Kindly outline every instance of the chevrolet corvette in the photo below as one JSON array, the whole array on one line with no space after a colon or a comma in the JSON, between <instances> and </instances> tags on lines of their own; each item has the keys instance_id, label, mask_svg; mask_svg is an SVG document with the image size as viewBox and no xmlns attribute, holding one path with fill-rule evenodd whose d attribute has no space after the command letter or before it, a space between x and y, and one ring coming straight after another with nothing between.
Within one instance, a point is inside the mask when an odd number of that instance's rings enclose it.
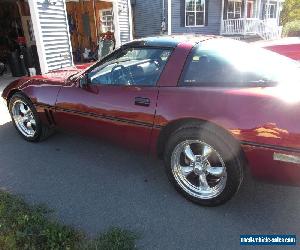
<instances>
[{"instance_id":1,"label":"chevrolet corvette","mask_svg":"<svg viewBox=\"0 0 300 250\"><path fill-rule=\"evenodd\" d=\"M274 182L295 185L300 185L300 74L298 62L270 51L238 41L212 36L167 36L139 39L125 44L101 60L85 68L72 67L55 71L39 76L21 78L7 86L2 95L6 101L15 128L24 139L31 142L42 141L57 129L66 129L78 133L85 133L98 138L120 144L138 151L148 152L164 160L167 176L176 189L189 200L204 206L215 206L225 203L238 191L248 168L254 177Z\"/></svg>"}]
</instances>

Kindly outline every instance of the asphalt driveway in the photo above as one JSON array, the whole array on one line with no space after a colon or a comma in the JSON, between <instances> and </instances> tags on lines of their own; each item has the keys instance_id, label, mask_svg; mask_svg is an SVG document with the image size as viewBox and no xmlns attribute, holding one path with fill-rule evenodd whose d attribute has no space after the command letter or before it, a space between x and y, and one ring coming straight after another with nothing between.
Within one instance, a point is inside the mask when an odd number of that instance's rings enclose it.
<instances>
[{"instance_id":1,"label":"asphalt driveway","mask_svg":"<svg viewBox=\"0 0 300 250\"><path fill-rule=\"evenodd\" d=\"M22 195L30 202L37 203L44 203L56 211L55 215L66 224L71 224L93 235L112 226L118 226L130 229L141 236L137 246L141 249L240 249L239 242L239 235L245 233L296 233L300 238L300 203L299 194L300 188L279 186L257 182L248 177L238 195L228 203L222 206L214 208L206 208L195 205L187 201L178 194L168 182L164 171L162 162L94 139L77 135L59 133L45 141L37 144L25 142L16 132L9 118L4 105L0 102L0 187ZM0 77L0 83L5 84Z\"/></svg>"}]
</instances>

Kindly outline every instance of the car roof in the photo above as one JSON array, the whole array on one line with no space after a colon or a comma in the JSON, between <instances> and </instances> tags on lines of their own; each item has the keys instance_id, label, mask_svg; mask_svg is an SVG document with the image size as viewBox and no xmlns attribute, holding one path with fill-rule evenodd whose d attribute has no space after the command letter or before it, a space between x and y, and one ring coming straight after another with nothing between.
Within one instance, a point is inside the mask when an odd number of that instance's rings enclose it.
<instances>
[{"instance_id":1,"label":"car roof","mask_svg":"<svg viewBox=\"0 0 300 250\"><path fill-rule=\"evenodd\" d=\"M148 37L134 40L130 42L124 44L123 46L130 46L128 47L135 46L143 46L164 47L169 47L173 48L177 46L180 43L189 43L194 44L207 40L217 38L221 38L218 36L214 36L210 35L210 36L206 35L188 34L183 34L179 35L165 35L152 37Z\"/></svg>"}]
</instances>

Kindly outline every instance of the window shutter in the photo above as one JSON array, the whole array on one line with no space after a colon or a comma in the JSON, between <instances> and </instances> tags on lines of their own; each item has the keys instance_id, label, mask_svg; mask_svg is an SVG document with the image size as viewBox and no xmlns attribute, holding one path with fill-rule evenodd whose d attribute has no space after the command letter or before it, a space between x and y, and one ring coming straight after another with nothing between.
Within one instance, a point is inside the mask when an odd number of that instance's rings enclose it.
<instances>
[{"instance_id":1,"label":"window shutter","mask_svg":"<svg viewBox=\"0 0 300 250\"><path fill-rule=\"evenodd\" d=\"M228 4L228 0L224 0L224 4L223 15L223 19L226 20L227 18L227 12Z\"/></svg>"},{"instance_id":2,"label":"window shutter","mask_svg":"<svg viewBox=\"0 0 300 250\"><path fill-rule=\"evenodd\" d=\"M185 0L180 0L180 25L181 27L185 27L185 17L186 19L185 14Z\"/></svg>"},{"instance_id":3,"label":"window shutter","mask_svg":"<svg viewBox=\"0 0 300 250\"><path fill-rule=\"evenodd\" d=\"M205 26L209 25L208 24L208 18L209 4L209 0L205 0Z\"/></svg>"}]
</instances>

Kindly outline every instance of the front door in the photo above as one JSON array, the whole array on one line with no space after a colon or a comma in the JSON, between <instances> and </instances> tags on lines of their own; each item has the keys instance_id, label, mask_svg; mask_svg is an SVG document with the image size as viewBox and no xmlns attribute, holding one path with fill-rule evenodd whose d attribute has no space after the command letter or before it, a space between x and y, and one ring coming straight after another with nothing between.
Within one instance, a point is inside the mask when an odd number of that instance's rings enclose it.
<instances>
[{"instance_id":1,"label":"front door","mask_svg":"<svg viewBox=\"0 0 300 250\"><path fill-rule=\"evenodd\" d=\"M71 128L75 130L100 136L105 139L125 145L135 149L146 150L148 149L154 118L158 93L157 81L171 52L167 49L153 48L134 48L130 47L116 51L103 62L96 65L87 72L88 84L84 86L80 87L76 84L63 87L59 94L56 106L56 114L58 126L65 128Z\"/></svg>"},{"instance_id":2,"label":"front door","mask_svg":"<svg viewBox=\"0 0 300 250\"><path fill-rule=\"evenodd\" d=\"M253 2L252 1L248 1L247 4L247 18L252 18L253 16Z\"/></svg>"}]
</instances>

